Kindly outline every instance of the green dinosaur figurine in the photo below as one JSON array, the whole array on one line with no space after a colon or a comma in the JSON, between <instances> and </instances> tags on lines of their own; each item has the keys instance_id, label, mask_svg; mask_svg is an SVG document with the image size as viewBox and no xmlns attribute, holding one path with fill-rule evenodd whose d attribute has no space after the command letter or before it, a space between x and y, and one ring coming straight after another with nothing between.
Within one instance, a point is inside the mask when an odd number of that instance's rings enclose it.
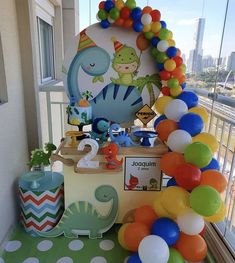
<instances>
[{"instance_id":1,"label":"green dinosaur figurine","mask_svg":"<svg viewBox=\"0 0 235 263\"><path fill-rule=\"evenodd\" d=\"M43 149L36 149L31 152L31 158L29 164L30 168L35 167L40 167L42 165L46 166L50 164L50 158L53 151L56 150L56 146L54 144L50 143L46 143L45 146L45 151L47 151L48 152L44 152Z\"/></svg>"}]
</instances>

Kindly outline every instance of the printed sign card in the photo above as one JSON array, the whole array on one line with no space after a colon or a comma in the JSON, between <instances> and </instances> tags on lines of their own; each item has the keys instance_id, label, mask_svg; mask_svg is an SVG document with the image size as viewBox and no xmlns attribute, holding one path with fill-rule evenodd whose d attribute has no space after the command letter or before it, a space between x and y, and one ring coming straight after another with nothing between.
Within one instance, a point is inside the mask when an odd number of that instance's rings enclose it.
<instances>
[{"instance_id":1,"label":"printed sign card","mask_svg":"<svg viewBox=\"0 0 235 263\"><path fill-rule=\"evenodd\" d=\"M160 158L154 157L126 157L125 160L124 186L124 190L129 191L159 191L161 190L162 180L162 174L160 168Z\"/></svg>"}]
</instances>

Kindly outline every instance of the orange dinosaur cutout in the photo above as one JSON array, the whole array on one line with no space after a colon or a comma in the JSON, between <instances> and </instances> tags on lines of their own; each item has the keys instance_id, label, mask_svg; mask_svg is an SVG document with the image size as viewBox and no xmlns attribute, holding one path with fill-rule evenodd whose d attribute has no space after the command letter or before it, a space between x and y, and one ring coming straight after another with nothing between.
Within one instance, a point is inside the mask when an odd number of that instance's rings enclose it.
<instances>
[{"instance_id":1,"label":"orange dinosaur cutout","mask_svg":"<svg viewBox=\"0 0 235 263\"><path fill-rule=\"evenodd\" d=\"M122 166L123 162L123 158L120 160L117 159L118 149L118 148L117 144L113 143L110 143L108 146L101 148L102 153L105 155L105 160L107 161L106 166L107 169L115 169L119 167L120 166Z\"/></svg>"}]
</instances>

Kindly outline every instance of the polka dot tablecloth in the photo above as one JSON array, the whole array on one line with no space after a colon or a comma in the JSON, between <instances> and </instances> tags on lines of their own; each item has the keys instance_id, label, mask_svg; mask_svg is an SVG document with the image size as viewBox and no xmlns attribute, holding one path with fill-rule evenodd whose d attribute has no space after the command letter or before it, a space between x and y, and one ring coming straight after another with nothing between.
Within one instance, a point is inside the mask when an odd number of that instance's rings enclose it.
<instances>
[{"instance_id":1,"label":"polka dot tablecloth","mask_svg":"<svg viewBox=\"0 0 235 263\"><path fill-rule=\"evenodd\" d=\"M130 253L122 249L118 243L117 238L117 233L120 226L116 224L111 230L104 235L102 239L98 239L92 240L86 237L80 237L77 239L70 239L63 236L55 238L50 238L32 237L25 232L21 226L17 226L10 239L5 245L4 251L2 256L0 256L0 263L126 263Z\"/></svg>"}]
</instances>

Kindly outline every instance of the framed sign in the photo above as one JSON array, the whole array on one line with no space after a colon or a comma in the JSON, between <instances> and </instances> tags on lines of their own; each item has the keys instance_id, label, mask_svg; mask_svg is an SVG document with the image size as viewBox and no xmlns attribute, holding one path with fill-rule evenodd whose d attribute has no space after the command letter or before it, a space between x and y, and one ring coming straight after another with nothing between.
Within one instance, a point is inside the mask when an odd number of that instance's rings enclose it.
<instances>
[{"instance_id":1,"label":"framed sign","mask_svg":"<svg viewBox=\"0 0 235 263\"><path fill-rule=\"evenodd\" d=\"M162 173L160 169L160 158L154 157L126 157L125 160L124 184L124 190L127 191L159 191L161 190L162 180Z\"/></svg>"}]
</instances>

